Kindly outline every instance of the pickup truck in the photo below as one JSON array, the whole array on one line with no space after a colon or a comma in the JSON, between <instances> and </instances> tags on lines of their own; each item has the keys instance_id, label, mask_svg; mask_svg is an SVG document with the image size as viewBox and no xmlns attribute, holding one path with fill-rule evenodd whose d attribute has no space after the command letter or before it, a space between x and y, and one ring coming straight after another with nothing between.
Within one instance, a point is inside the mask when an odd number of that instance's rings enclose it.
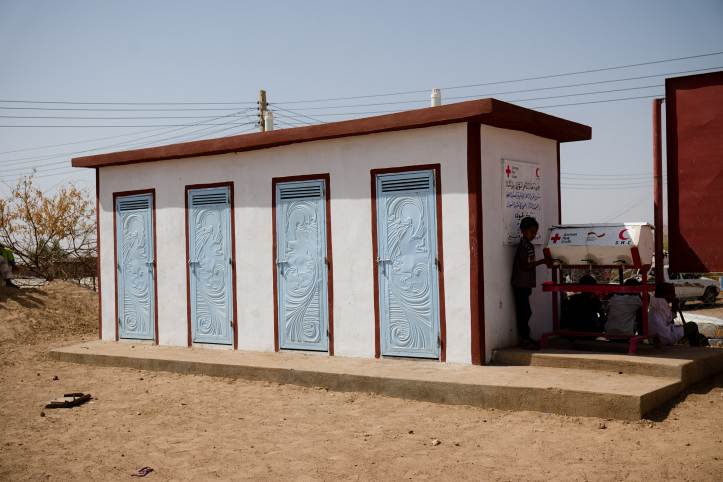
<instances>
[{"instance_id":1,"label":"pickup truck","mask_svg":"<svg viewBox=\"0 0 723 482\"><path fill-rule=\"evenodd\" d=\"M718 285L716 281L712 279L704 277L698 274L686 273L682 274L674 273L669 273L668 266L664 266L664 281L674 285L677 298L682 303L690 301L700 301L707 305L711 305L715 304L719 291ZM655 270L653 267L649 273L649 280L655 281Z\"/></svg>"}]
</instances>

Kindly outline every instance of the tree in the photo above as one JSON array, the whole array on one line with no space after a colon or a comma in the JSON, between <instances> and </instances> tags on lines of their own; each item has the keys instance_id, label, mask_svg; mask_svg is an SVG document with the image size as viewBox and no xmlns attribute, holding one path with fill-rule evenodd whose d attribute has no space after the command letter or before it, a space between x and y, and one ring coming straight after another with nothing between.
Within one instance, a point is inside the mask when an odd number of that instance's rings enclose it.
<instances>
[{"instance_id":1,"label":"tree","mask_svg":"<svg viewBox=\"0 0 723 482\"><path fill-rule=\"evenodd\" d=\"M95 208L88 193L70 184L58 188L54 194L46 194L35 186L31 175L20 179L12 190L10 198L0 200L0 242L12 249L19 264L24 265L38 276L51 280L61 274L63 264L74 263L85 263L96 255Z\"/></svg>"}]
</instances>

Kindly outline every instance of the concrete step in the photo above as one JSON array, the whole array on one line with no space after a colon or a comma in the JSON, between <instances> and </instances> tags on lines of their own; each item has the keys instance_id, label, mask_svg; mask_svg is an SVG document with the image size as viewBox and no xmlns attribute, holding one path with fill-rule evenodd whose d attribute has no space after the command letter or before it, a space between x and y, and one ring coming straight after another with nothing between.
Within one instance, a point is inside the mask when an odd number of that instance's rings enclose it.
<instances>
[{"instance_id":1,"label":"concrete step","mask_svg":"<svg viewBox=\"0 0 723 482\"><path fill-rule=\"evenodd\" d=\"M723 350L714 348L703 348L678 346L664 348L642 347L638 355L603 352L586 352L577 350L551 349L532 351L515 348L496 350L493 354L493 364L503 366L531 366L579 369L612 372L620 374L631 374L665 378L678 380L686 387L723 371Z\"/></svg>"},{"instance_id":2,"label":"concrete step","mask_svg":"<svg viewBox=\"0 0 723 482\"><path fill-rule=\"evenodd\" d=\"M569 415L636 420L682 391L682 383L674 378L573 368L557 368L542 366L475 366L411 360L387 359L381 360L323 356L299 353L264 353L198 348L161 347L148 345L93 341L51 351L51 357L60 361L181 373L258 380L343 391L369 392L392 397L448 404L459 404L507 410L529 410Z\"/></svg>"}]
</instances>

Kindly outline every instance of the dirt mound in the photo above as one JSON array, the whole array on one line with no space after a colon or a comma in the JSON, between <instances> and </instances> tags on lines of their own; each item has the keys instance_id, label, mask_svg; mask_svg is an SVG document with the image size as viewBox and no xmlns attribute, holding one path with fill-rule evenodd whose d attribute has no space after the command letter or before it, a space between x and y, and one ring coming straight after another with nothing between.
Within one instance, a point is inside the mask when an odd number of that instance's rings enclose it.
<instances>
[{"instance_id":1,"label":"dirt mound","mask_svg":"<svg viewBox=\"0 0 723 482\"><path fill-rule=\"evenodd\" d=\"M97 333L98 296L96 292L66 281L55 281L36 288L9 289L0 286L0 344L32 344L72 336Z\"/></svg>"}]
</instances>

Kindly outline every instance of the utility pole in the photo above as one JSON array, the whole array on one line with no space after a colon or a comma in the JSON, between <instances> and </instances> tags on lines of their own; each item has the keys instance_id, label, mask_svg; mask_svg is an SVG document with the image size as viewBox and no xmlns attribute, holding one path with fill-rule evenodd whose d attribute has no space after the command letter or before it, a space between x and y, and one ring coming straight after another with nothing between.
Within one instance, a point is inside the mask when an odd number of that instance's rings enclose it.
<instances>
[{"instance_id":1,"label":"utility pole","mask_svg":"<svg viewBox=\"0 0 723 482\"><path fill-rule=\"evenodd\" d=\"M265 131L265 114L267 110L266 91L264 90L260 90L259 93L258 110L259 108L259 123L260 131L263 132Z\"/></svg>"}]
</instances>

